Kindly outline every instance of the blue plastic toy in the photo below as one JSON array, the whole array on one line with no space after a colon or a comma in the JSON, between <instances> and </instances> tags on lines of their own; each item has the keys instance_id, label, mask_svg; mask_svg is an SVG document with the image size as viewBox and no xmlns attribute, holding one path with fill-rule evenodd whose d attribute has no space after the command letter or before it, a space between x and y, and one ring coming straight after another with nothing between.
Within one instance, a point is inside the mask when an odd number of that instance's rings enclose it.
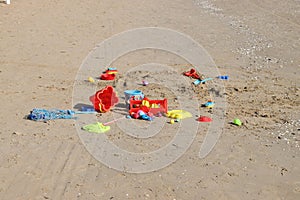
<instances>
[{"instance_id":1,"label":"blue plastic toy","mask_svg":"<svg viewBox=\"0 0 300 200\"><path fill-rule=\"evenodd\" d=\"M143 119L144 120L152 121L152 118L145 113L144 111L140 110L138 112L139 118Z\"/></svg>"},{"instance_id":2,"label":"blue plastic toy","mask_svg":"<svg viewBox=\"0 0 300 200\"><path fill-rule=\"evenodd\" d=\"M215 104L214 102L210 101L207 102L203 105L208 108L212 108Z\"/></svg>"},{"instance_id":3,"label":"blue plastic toy","mask_svg":"<svg viewBox=\"0 0 300 200\"><path fill-rule=\"evenodd\" d=\"M195 85L197 85L201 83L205 83L207 81L212 80L212 78L207 78L203 80L198 79L192 83Z\"/></svg>"},{"instance_id":4,"label":"blue plastic toy","mask_svg":"<svg viewBox=\"0 0 300 200\"><path fill-rule=\"evenodd\" d=\"M227 75L223 75L225 76L218 76L218 78L224 80L228 80L229 78L229 76Z\"/></svg>"}]
</instances>

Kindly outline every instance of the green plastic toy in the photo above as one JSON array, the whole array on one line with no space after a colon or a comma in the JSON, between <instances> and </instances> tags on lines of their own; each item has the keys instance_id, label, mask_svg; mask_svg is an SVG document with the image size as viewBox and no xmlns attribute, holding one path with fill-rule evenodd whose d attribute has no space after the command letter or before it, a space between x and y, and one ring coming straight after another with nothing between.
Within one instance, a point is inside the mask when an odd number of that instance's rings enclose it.
<instances>
[{"instance_id":1,"label":"green plastic toy","mask_svg":"<svg viewBox=\"0 0 300 200\"><path fill-rule=\"evenodd\" d=\"M240 119L236 118L233 120L233 124L238 125L236 126L241 126L242 125L242 121L241 123Z\"/></svg>"},{"instance_id":2,"label":"green plastic toy","mask_svg":"<svg viewBox=\"0 0 300 200\"><path fill-rule=\"evenodd\" d=\"M103 125L102 123L96 122L98 123L90 124L86 125L82 127L82 129L89 132L98 133L104 133L110 130L110 126Z\"/></svg>"}]
</instances>

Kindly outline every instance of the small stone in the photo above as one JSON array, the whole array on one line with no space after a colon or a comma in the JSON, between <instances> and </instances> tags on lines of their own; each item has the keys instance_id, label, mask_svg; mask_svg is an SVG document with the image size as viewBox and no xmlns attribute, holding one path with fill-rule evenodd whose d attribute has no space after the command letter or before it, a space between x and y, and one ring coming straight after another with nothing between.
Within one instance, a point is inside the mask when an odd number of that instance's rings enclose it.
<instances>
[{"instance_id":1,"label":"small stone","mask_svg":"<svg viewBox=\"0 0 300 200\"><path fill-rule=\"evenodd\" d=\"M16 132L13 132L13 135L18 135L18 136L23 134L19 133L21 132L14 131Z\"/></svg>"},{"instance_id":2,"label":"small stone","mask_svg":"<svg viewBox=\"0 0 300 200\"><path fill-rule=\"evenodd\" d=\"M147 86L149 84L148 81L144 81L146 80L142 81L143 86Z\"/></svg>"}]
</instances>

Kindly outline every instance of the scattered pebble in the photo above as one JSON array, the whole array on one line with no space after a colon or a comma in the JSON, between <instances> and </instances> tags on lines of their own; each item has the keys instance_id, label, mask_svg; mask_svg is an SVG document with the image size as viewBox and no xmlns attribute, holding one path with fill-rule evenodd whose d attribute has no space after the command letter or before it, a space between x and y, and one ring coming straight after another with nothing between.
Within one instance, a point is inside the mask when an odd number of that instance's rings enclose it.
<instances>
[{"instance_id":1,"label":"scattered pebble","mask_svg":"<svg viewBox=\"0 0 300 200\"><path fill-rule=\"evenodd\" d=\"M12 135L16 135L19 136L23 134L21 133L16 131L12 133L14 134Z\"/></svg>"},{"instance_id":2,"label":"scattered pebble","mask_svg":"<svg viewBox=\"0 0 300 200\"><path fill-rule=\"evenodd\" d=\"M146 80L142 81L143 86L147 86L149 84L148 81L144 81Z\"/></svg>"},{"instance_id":3,"label":"scattered pebble","mask_svg":"<svg viewBox=\"0 0 300 200\"><path fill-rule=\"evenodd\" d=\"M286 142L286 144L295 147L300 148L299 142L300 140L300 134L299 130L300 124L300 120L290 120L288 121L287 121L282 124L277 124L278 127L275 132L271 132L272 135L275 135L278 140L281 140Z\"/></svg>"}]
</instances>

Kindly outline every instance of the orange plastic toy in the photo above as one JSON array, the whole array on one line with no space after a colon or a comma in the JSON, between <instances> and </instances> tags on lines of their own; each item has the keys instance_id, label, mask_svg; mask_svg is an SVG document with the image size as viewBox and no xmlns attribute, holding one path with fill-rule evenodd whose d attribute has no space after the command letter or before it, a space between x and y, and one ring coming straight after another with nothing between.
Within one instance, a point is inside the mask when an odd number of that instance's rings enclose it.
<instances>
[{"instance_id":1,"label":"orange plastic toy","mask_svg":"<svg viewBox=\"0 0 300 200\"><path fill-rule=\"evenodd\" d=\"M96 92L96 94L90 97L91 102L94 104L94 108L96 111L104 113L105 112L109 111L113 106L117 104L119 100L112 86L106 86L105 88Z\"/></svg>"},{"instance_id":2,"label":"orange plastic toy","mask_svg":"<svg viewBox=\"0 0 300 200\"><path fill-rule=\"evenodd\" d=\"M191 69L189 69L191 70L183 73L185 76L191 77L195 79L200 79L200 77L196 70L193 68Z\"/></svg>"},{"instance_id":3,"label":"orange plastic toy","mask_svg":"<svg viewBox=\"0 0 300 200\"><path fill-rule=\"evenodd\" d=\"M147 98L142 99L144 100L136 100L130 99L130 102L129 113L135 113L139 111L139 110L143 110L146 113L151 113L155 115L160 112L162 113L166 113L168 112L167 99L159 100L150 100Z\"/></svg>"}]
</instances>

